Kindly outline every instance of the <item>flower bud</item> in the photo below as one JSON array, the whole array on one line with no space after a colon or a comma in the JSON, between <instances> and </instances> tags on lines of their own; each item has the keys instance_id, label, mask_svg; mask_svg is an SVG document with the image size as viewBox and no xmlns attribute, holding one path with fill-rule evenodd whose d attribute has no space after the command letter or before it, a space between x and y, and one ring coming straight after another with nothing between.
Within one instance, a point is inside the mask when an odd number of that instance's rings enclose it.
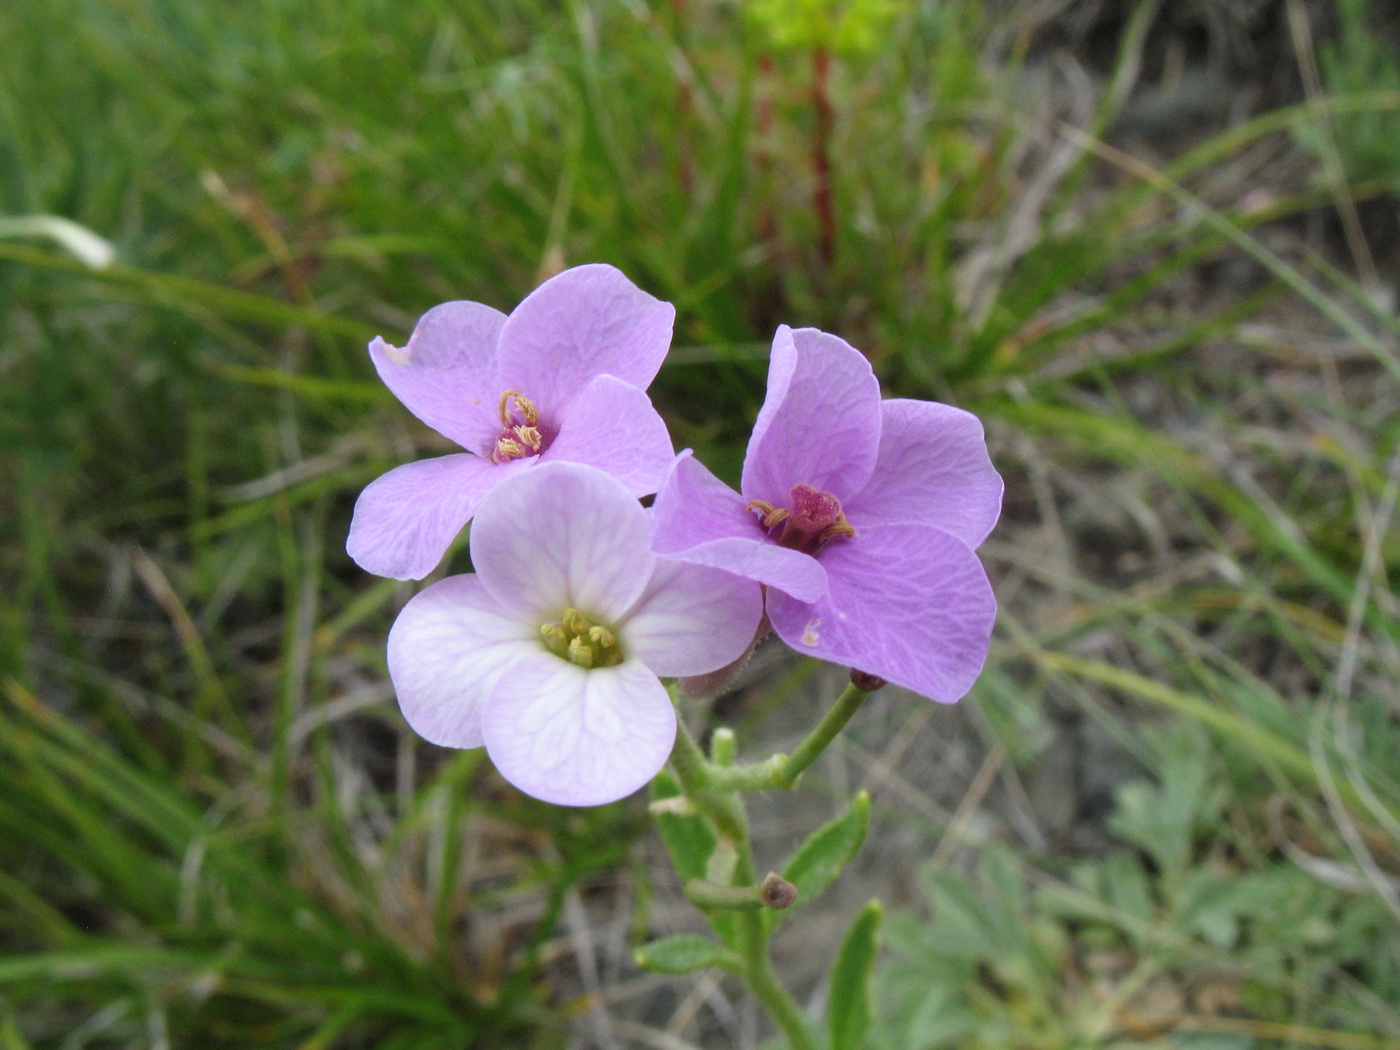
<instances>
[{"instance_id":1,"label":"flower bud","mask_svg":"<svg viewBox=\"0 0 1400 1050\"><path fill-rule=\"evenodd\" d=\"M850 681L853 686L867 693L876 691L887 684L886 680L875 675L854 668L850 669Z\"/></svg>"},{"instance_id":2,"label":"flower bud","mask_svg":"<svg viewBox=\"0 0 1400 1050\"><path fill-rule=\"evenodd\" d=\"M788 908L796 901L798 894L797 888L790 882L775 873L770 872L764 879L759 888L759 894L760 898L766 906L779 910Z\"/></svg>"}]
</instances>

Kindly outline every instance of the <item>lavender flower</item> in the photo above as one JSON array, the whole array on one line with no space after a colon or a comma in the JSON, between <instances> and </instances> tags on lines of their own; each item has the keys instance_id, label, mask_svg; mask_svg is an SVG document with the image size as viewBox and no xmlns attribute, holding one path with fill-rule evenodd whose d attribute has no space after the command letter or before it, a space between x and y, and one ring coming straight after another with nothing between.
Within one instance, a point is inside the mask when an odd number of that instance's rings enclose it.
<instances>
[{"instance_id":1,"label":"lavender flower","mask_svg":"<svg viewBox=\"0 0 1400 1050\"><path fill-rule=\"evenodd\" d=\"M766 399L756 422L743 468L740 496L717 479L687 452L680 454L656 498L652 549L662 555L734 572L767 585L767 613L778 636L798 651L859 669L943 702L957 701L972 686L985 660L995 615L995 599L975 551L999 517L1003 483L988 458L981 423L971 414L944 404L908 399L881 400L878 383L863 355L835 335L782 326L774 339Z\"/></svg>"},{"instance_id":2,"label":"lavender flower","mask_svg":"<svg viewBox=\"0 0 1400 1050\"><path fill-rule=\"evenodd\" d=\"M481 504L472 528L470 549L476 574L451 576L418 593L401 612L389 635L388 665L402 711L414 730L431 742L457 748L485 747L500 773L522 791L549 802L579 807L618 800L650 781L671 752L676 727L672 703L658 676L698 675L729 664L745 650L763 613L760 589L748 580L715 569L655 558L648 550L649 515L624 485L591 466L552 462L503 481Z\"/></svg>"},{"instance_id":3,"label":"lavender flower","mask_svg":"<svg viewBox=\"0 0 1400 1050\"><path fill-rule=\"evenodd\" d=\"M346 549L367 572L400 579L420 579L429 573L493 487L512 474L550 460L584 462L608 472L637 497L654 492L672 458L668 431L644 391L655 376L669 346L675 308L638 289L617 269L596 263L567 270L538 287L508 317L483 304L464 301L440 304L421 317L405 347L396 348L376 337L369 350L382 381L420 420L469 451L397 466L367 487L357 502Z\"/></svg>"}]
</instances>

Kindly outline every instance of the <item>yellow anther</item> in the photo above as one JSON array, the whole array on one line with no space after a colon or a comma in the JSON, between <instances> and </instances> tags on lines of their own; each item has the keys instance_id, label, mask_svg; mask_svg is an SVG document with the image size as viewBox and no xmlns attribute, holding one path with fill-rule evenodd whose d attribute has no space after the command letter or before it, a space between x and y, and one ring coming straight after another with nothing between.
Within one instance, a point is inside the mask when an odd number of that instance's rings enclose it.
<instances>
[{"instance_id":1,"label":"yellow anther","mask_svg":"<svg viewBox=\"0 0 1400 1050\"><path fill-rule=\"evenodd\" d=\"M820 542L825 543L831 539L839 536L847 538L853 537L857 534L855 529L849 523L842 514L837 521L823 529L819 536Z\"/></svg>"},{"instance_id":2,"label":"yellow anther","mask_svg":"<svg viewBox=\"0 0 1400 1050\"><path fill-rule=\"evenodd\" d=\"M501 462L524 457L526 453L525 448L518 442L508 438L502 438L497 441L494 451L494 456L497 462Z\"/></svg>"},{"instance_id":3,"label":"yellow anther","mask_svg":"<svg viewBox=\"0 0 1400 1050\"><path fill-rule=\"evenodd\" d=\"M546 647L557 655L563 656L567 654L570 637L560 625L552 624L542 624L539 629Z\"/></svg>"},{"instance_id":4,"label":"yellow anther","mask_svg":"<svg viewBox=\"0 0 1400 1050\"><path fill-rule=\"evenodd\" d=\"M594 618L578 609L570 607L563 610L557 623L547 623L540 626L540 634L546 650L582 668L609 668L622 663L624 659L616 632L609 627L597 623Z\"/></svg>"},{"instance_id":5,"label":"yellow anther","mask_svg":"<svg viewBox=\"0 0 1400 1050\"><path fill-rule=\"evenodd\" d=\"M576 636L568 643L567 658L573 663L583 668L592 668L594 657L594 651L590 646L586 645L581 636Z\"/></svg>"},{"instance_id":6,"label":"yellow anther","mask_svg":"<svg viewBox=\"0 0 1400 1050\"><path fill-rule=\"evenodd\" d=\"M542 446L542 437L537 427L525 425L513 427L513 432L524 447L529 448L532 453L538 453Z\"/></svg>"},{"instance_id":7,"label":"yellow anther","mask_svg":"<svg viewBox=\"0 0 1400 1050\"><path fill-rule=\"evenodd\" d=\"M515 410L519 412L526 426L531 427L537 427L540 419L538 410L536 405L517 390L504 391L500 398L498 408L499 415L503 425L508 428L514 425L511 413L511 402L513 399Z\"/></svg>"},{"instance_id":8,"label":"yellow anther","mask_svg":"<svg viewBox=\"0 0 1400 1050\"><path fill-rule=\"evenodd\" d=\"M761 524L765 529L773 527L786 519L790 512L786 509L776 507L772 504L762 500L750 500L746 506L746 510L762 512Z\"/></svg>"}]
</instances>

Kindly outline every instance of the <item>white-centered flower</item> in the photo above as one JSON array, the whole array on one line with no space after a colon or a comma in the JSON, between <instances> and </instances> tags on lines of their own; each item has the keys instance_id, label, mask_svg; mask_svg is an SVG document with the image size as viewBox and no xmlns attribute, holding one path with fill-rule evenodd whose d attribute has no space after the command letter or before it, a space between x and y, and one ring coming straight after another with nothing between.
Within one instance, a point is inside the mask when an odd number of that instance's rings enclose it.
<instances>
[{"instance_id":1,"label":"white-centered flower","mask_svg":"<svg viewBox=\"0 0 1400 1050\"><path fill-rule=\"evenodd\" d=\"M419 735L439 745L462 748L485 746L501 775L523 791L551 803L582 806L614 801L645 785L669 757L675 734L675 713L659 676L692 676L716 670L741 656L754 634L763 610L759 585L721 570L658 558L649 551L649 515L621 483L589 465L548 463L501 481L479 507L469 541L475 573L450 577L425 589L409 602L390 631L388 665L404 716Z\"/></svg>"}]
</instances>

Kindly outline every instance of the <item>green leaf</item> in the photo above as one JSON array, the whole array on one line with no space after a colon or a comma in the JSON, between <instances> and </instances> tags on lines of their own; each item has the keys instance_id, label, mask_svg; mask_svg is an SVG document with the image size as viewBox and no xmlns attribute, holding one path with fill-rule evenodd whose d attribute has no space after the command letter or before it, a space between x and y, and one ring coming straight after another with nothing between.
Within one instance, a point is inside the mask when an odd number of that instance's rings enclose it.
<instances>
[{"instance_id":1,"label":"green leaf","mask_svg":"<svg viewBox=\"0 0 1400 1050\"><path fill-rule=\"evenodd\" d=\"M31 1050L31 1046L23 1037L13 1017L7 1011L0 1022L0 1050Z\"/></svg>"},{"instance_id":2,"label":"green leaf","mask_svg":"<svg viewBox=\"0 0 1400 1050\"><path fill-rule=\"evenodd\" d=\"M709 967L736 969L740 959L723 945L708 938L695 935L677 935L652 942L637 950L634 957L638 967L665 974L685 974Z\"/></svg>"},{"instance_id":3,"label":"green leaf","mask_svg":"<svg viewBox=\"0 0 1400 1050\"><path fill-rule=\"evenodd\" d=\"M706 822L698 813L683 814L663 809L655 812L658 827L676 870L683 881L706 878L709 860L716 845L715 835ZM681 790L670 769L664 769L652 780L651 791L653 803L681 797Z\"/></svg>"},{"instance_id":4,"label":"green leaf","mask_svg":"<svg viewBox=\"0 0 1400 1050\"><path fill-rule=\"evenodd\" d=\"M871 1019L871 975L877 947L877 935L883 911L880 901L872 900L858 914L844 940L833 964L830 979L829 1008L830 1050L860 1050Z\"/></svg>"},{"instance_id":5,"label":"green leaf","mask_svg":"<svg viewBox=\"0 0 1400 1050\"><path fill-rule=\"evenodd\" d=\"M657 824L673 864L682 880L715 878L715 873L711 872L711 859L715 855L717 842L714 831L700 814L668 811L664 807L655 813ZM683 798L679 785L669 769L664 769L652 780L651 791L653 803ZM714 912L705 916L712 928L731 947L738 946L738 928L734 914L730 912Z\"/></svg>"},{"instance_id":6,"label":"green leaf","mask_svg":"<svg viewBox=\"0 0 1400 1050\"><path fill-rule=\"evenodd\" d=\"M846 864L860 848L868 828L870 800L868 793L861 791L845 813L814 831L798 849L782 873L783 877L796 886L798 891L797 903L802 904L814 899L834 881ZM769 921L774 922L788 912L768 912Z\"/></svg>"}]
</instances>

